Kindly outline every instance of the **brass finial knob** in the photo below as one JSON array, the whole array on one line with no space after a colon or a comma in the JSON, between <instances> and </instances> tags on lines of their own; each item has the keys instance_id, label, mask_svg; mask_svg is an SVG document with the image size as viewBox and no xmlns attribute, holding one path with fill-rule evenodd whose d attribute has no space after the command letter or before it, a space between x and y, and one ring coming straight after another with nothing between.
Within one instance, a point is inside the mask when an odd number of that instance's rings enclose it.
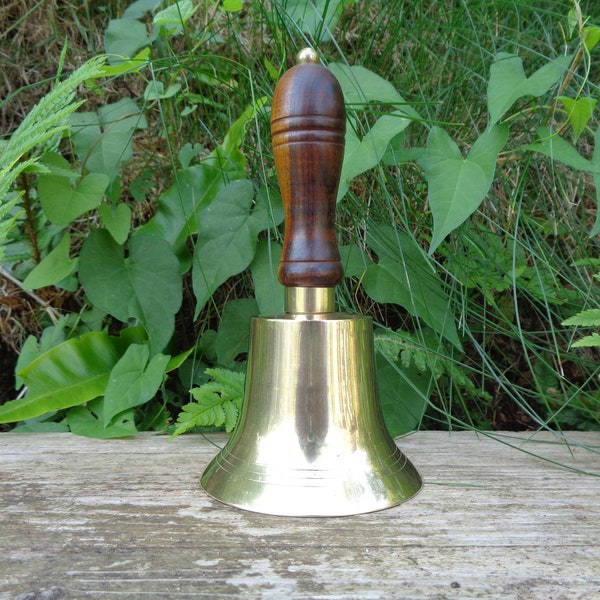
<instances>
[{"instance_id":1,"label":"brass finial knob","mask_svg":"<svg viewBox=\"0 0 600 600\"><path fill-rule=\"evenodd\" d=\"M307 48L301 49L296 58L298 64L309 63L319 63L319 58L318 53L312 48Z\"/></svg>"}]
</instances>

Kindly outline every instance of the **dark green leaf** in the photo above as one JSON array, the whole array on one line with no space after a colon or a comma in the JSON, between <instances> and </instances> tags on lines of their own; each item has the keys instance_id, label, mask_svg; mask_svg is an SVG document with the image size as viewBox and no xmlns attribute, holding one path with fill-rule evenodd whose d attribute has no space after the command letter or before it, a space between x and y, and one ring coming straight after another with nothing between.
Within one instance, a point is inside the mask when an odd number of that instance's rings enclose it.
<instances>
[{"instance_id":1,"label":"dark green leaf","mask_svg":"<svg viewBox=\"0 0 600 600\"><path fill-rule=\"evenodd\" d=\"M412 315L421 319L434 330L460 349L461 345L455 325L455 319L449 299L445 293L440 279L433 269L431 264L414 240L404 232L396 232L389 226L370 227L368 244L379 256L379 263L369 263L363 281L363 285L367 294L377 302L385 303L389 302L401 305Z\"/></svg>"},{"instance_id":2,"label":"dark green leaf","mask_svg":"<svg viewBox=\"0 0 600 600\"><path fill-rule=\"evenodd\" d=\"M282 249L278 243L265 239L258 242L255 258L250 266L254 287L254 291L260 314L267 315L276 315L283 312L285 290L284 286L279 283L277 275Z\"/></svg>"},{"instance_id":3,"label":"dark green leaf","mask_svg":"<svg viewBox=\"0 0 600 600\"><path fill-rule=\"evenodd\" d=\"M118 245L106 230L99 229L91 232L81 249L79 273L81 282L90 300L94 305L124 322L132 318L139 319L149 334L152 355L160 352L171 338L174 328L174 316L182 302L182 285L178 261L168 243L157 237L141 234L132 237L129 243L129 257L125 257L123 246Z\"/></svg>"},{"instance_id":4,"label":"dark green leaf","mask_svg":"<svg viewBox=\"0 0 600 600\"><path fill-rule=\"evenodd\" d=\"M248 351L250 332L250 321L251 317L258 315L258 307L256 301L252 299L237 299L229 302L225 307L219 327L216 343L216 351L219 364L231 368L235 365L236 359L240 354L244 354Z\"/></svg>"},{"instance_id":5,"label":"dark green leaf","mask_svg":"<svg viewBox=\"0 0 600 600\"><path fill-rule=\"evenodd\" d=\"M268 208L266 196L259 194L253 207L254 191L251 181L241 180L230 183L221 190L210 205L202 211L196 247L193 260L193 286L197 301L196 313L201 310L215 290L231 276L238 274L248 267L254 258L258 234L262 231L278 224L272 220L276 213Z\"/></svg>"},{"instance_id":6,"label":"dark green leaf","mask_svg":"<svg viewBox=\"0 0 600 600\"><path fill-rule=\"evenodd\" d=\"M428 372L423 373L414 367L400 367L397 363L389 361L384 355L377 353L376 357L378 388L384 419L389 432L392 437L398 436L417 429L427 406L432 383L432 375Z\"/></svg>"},{"instance_id":7,"label":"dark green leaf","mask_svg":"<svg viewBox=\"0 0 600 600\"><path fill-rule=\"evenodd\" d=\"M137 432L134 420L134 414L132 410L122 414L116 422L106 427L104 425L104 402L103 398L99 398L90 402L85 406L76 406L68 410L66 420L72 433L82 436L105 439L134 436Z\"/></svg>"},{"instance_id":8,"label":"dark green leaf","mask_svg":"<svg viewBox=\"0 0 600 600\"><path fill-rule=\"evenodd\" d=\"M25 398L7 402L0 407L0 423L8 423L32 418L48 412L64 409L81 404L102 395L106 387L112 369L126 348L125 340L100 332L91 332L76 339L70 339L54 347L34 360L19 372L20 377L28 388Z\"/></svg>"},{"instance_id":9,"label":"dark green leaf","mask_svg":"<svg viewBox=\"0 0 600 600\"><path fill-rule=\"evenodd\" d=\"M163 381L167 365L170 357L159 353L149 361L149 349L147 345L131 344L113 368L104 394L103 415L103 423L106 428L114 421L115 417L128 410L149 401L156 393Z\"/></svg>"}]
</instances>

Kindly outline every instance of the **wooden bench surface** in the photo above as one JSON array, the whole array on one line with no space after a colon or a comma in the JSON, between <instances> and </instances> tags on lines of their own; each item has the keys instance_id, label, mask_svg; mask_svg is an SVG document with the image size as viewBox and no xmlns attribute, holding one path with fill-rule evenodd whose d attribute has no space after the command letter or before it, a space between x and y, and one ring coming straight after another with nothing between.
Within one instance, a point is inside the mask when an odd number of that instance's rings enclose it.
<instances>
[{"instance_id":1,"label":"wooden bench surface","mask_svg":"<svg viewBox=\"0 0 600 600\"><path fill-rule=\"evenodd\" d=\"M547 432L525 442L525 434L494 434L500 441L472 433L421 432L399 439L399 445L420 471L426 483L417 498L392 509L354 517L314 519L272 517L236 510L210 499L199 486L199 476L225 437L188 435L169 442L169 437L147 434L124 440L93 440L66 434L0 434L0 599L51 600L62 598L195 598L426 599L501 598L559 600L600 600L600 479L558 466L551 461L600 475L600 433L571 433L569 447Z\"/></svg>"}]
</instances>

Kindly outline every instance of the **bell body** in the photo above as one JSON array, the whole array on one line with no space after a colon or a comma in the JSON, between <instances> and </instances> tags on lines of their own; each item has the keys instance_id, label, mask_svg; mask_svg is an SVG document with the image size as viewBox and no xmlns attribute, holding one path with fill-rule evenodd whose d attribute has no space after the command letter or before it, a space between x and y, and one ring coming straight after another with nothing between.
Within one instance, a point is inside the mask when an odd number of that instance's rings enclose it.
<instances>
[{"instance_id":1,"label":"bell body","mask_svg":"<svg viewBox=\"0 0 600 600\"><path fill-rule=\"evenodd\" d=\"M378 399L371 318L326 312L307 314L286 314L280 317L257 317L252 319L251 336L245 392L240 421L230 440L205 471L201 483L208 494L227 504L251 511L284 516L341 516L375 511L396 505L414 496L422 486L419 474L394 443L385 426Z\"/></svg>"}]
</instances>

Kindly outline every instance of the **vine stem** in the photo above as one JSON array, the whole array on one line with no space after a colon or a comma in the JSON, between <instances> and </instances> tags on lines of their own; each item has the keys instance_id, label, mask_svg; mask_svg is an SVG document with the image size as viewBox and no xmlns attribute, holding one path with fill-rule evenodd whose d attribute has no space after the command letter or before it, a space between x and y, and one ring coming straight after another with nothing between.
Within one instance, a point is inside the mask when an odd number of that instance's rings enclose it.
<instances>
[{"instance_id":1,"label":"vine stem","mask_svg":"<svg viewBox=\"0 0 600 600\"><path fill-rule=\"evenodd\" d=\"M33 208L30 196L30 188L28 175L24 172L22 172L19 177L23 194L23 202L25 213L25 225L27 233L31 246L33 259L35 264L39 264L41 261L41 255L37 240L35 228L35 220Z\"/></svg>"}]
</instances>

